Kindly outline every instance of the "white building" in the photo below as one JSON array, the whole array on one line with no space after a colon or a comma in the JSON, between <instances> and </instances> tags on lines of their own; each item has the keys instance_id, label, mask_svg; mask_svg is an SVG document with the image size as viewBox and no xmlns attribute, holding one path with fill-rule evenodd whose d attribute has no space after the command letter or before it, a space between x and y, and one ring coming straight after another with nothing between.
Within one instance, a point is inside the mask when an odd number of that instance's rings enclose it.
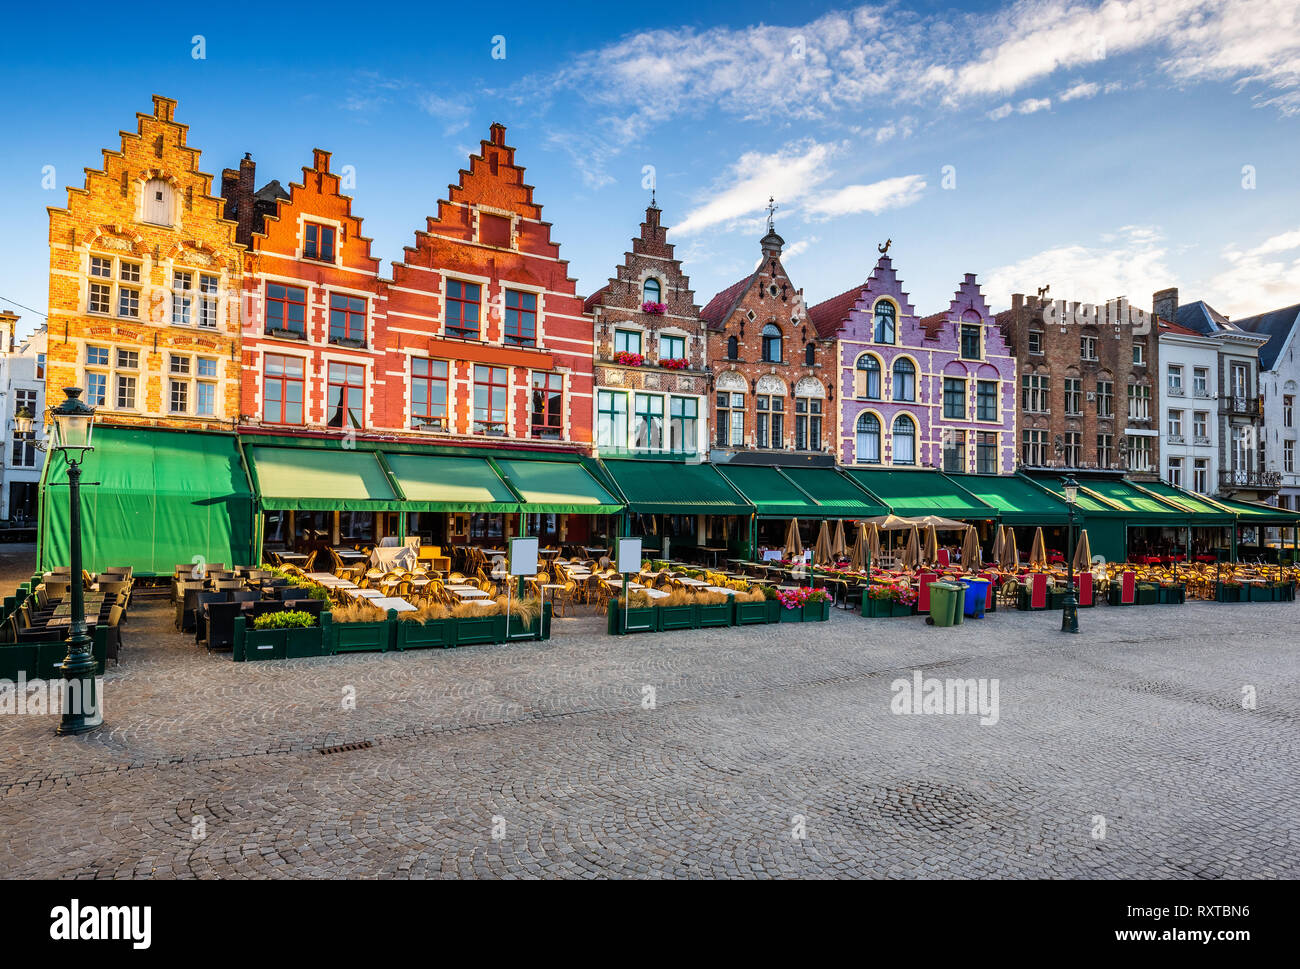
<instances>
[{"instance_id":1,"label":"white building","mask_svg":"<svg viewBox=\"0 0 1300 969\"><path fill-rule=\"evenodd\" d=\"M0 425L3 429L5 444L0 462L0 519L12 524L31 525L36 517L39 482L45 454L34 446L43 437L45 402L45 368L47 333L44 326L19 344L16 336L18 315L8 311L0 311ZM27 409L35 421L35 429L24 435L15 432L14 413Z\"/></svg>"},{"instance_id":2,"label":"white building","mask_svg":"<svg viewBox=\"0 0 1300 969\"><path fill-rule=\"evenodd\" d=\"M1212 496L1219 488L1219 425L1217 407L1220 346L1218 340L1162 319L1159 324L1160 398L1160 418L1162 477L1171 484Z\"/></svg>"},{"instance_id":3,"label":"white building","mask_svg":"<svg viewBox=\"0 0 1300 969\"><path fill-rule=\"evenodd\" d=\"M1264 401L1264 453L1266 470L1280 476L1279 507L1290 510L1300 510L1300 467L1296 452L1299 447L1297 428L1300 423L1297 407L1300 403L1300 354L1296 347L1300 325L1300 304L1236 321L1238 325L1268 340L1260 352L1260 380Z\"/></svg>"}]
</instances>

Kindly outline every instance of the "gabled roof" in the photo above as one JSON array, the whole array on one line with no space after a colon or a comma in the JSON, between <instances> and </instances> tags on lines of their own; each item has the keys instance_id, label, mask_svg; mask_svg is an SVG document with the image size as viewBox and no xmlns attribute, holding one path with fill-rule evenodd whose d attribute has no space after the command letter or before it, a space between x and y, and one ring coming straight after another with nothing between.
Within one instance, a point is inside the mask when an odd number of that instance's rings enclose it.
<instances>
[{"instance_id":1,"label":"gabled roof","mask_svg":"<svg viewBox=\"0 0 1300 969\"><path fill-rule=\"evenodd\" d=\"M720 329L732 313L746 292L758 272L754 272L730 286L713 297L701 312L700 317L713 329Z\"/></svg>"},{"instance_id":2,"label":"gabled roof","mask_svg":"<svg viewBox=\"0 0 1300 969\"><path fill-rule=\"evenodd\" d=\"M1227 317L1215 310L1202 300L1186 304L1182 305L1178 308L1176 320L1177 324L1203 335L1208 335L1222 329L1233 328Z\"/></svg>"},{"instance_id":3,"label":"gabled roof","mask_svg":"<svg viewBox=\"0 0 1300 969\"><path fill-rule=\"evenodd\" d=\"M808 314L819 336L826 337L832 336L844 322L866 288L866 284L859 284L810 308Z\"/></svg>"},{"instance_id":4,"label":"gabled roof","mask_svg":"<svg viewBox=\"0 0 1300 969\"><path fill-rule=\"evenodd\" d=\"M1189 328L1170 321L1162 317L1158 317L1158 324L1160 334L1168 333L1172 335L1179 335L1199 337L1205 335Z\"/></svg>"},{"instance_id":5,"label":"gabled roof","mask_svg":"<svg viewBox=\"0 0 1300 969\"><path fill-rule=\"evenodd\" d=\"M584 312L588 313L592 312L595 306L602 303L604 294L609 290L608 284L601 287L584 300Z\"/></svg>"},{"instance_id":6,"label":"gabled roof","mask_svg":"<svg viewBox=\"0 0 1300 969\"><path fill-rule=\"evenodd\" d=\"M1268 336L1268 341L1259 351L1260 366L1266 370L1272 370L1280 353L1300 318L1300 303L1291 306L1235 321L1237 326L1260 336Z\"/></svg>"},{"instance_id":7,"label":"gabled roof","mask_svg":"<svg viewBox=\"0 0 1300 969\"><path fill-rule=\"evenodd\" d=\"M254 198L259 201L263 201L290 200L290 195L281 185L278 180L272 180L254 193Z\"/></svg>"}]
</instances>

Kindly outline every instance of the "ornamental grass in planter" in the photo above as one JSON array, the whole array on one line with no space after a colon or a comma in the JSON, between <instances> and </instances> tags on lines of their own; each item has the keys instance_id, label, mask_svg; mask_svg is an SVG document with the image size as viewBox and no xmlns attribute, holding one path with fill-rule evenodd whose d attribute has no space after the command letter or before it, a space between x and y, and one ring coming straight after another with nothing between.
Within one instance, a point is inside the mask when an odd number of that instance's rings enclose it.
<instances>
[{"instance_id":1,"label":"ornamental grass in planter","mask_svg":"<svg viewBox=\"0 0 1300 969\"><path fill-rule=\"evenodd\" d=\"M357 651L387 651L393 647L394 625L384 611L365 602L356 602L332 610L331 634L331 652Z\"/></svg>"}]
</instances>

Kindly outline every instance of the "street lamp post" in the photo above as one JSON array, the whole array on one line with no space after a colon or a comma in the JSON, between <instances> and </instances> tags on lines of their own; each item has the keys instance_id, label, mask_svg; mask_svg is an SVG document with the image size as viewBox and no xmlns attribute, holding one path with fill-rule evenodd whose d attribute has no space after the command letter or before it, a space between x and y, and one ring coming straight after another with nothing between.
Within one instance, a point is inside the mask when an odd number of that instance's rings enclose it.
<instances>
[{"instance_id":1,"label":"street lamp post","mask_svg":"<svg viewBox=\"0 0 1300 969\"><path fill-rule=\"evenodd\" d=\"M1075 513L1078 491L1078 485L1073 476L1069 475L1063 480L1063 490L1068 509L1067 565L1068 571L1068 583L1063 605L1062 632L1078 634L1079 630L1078 625L1078 600L1074 583L1074 535Z\"/></svg>"},{"instance_id":2,"label":"street lamp post","mask_svg":"<svg viewBox=\"0 0 1300 969\"><path fill-rule=\"evenodd\" d=\"M66 399L51 411L54 422L54 437L50 449L63 452L68 469L70 512L71 619L66 655L61 666L64 676L62 719L56 732L62 736L86 733L102 725L103 719L97 692L96 665L85 621L81 533L80 494L81 465L90 450L95 410L80 399L81 387L64 388Z\"/></svg>"}]
</instances>

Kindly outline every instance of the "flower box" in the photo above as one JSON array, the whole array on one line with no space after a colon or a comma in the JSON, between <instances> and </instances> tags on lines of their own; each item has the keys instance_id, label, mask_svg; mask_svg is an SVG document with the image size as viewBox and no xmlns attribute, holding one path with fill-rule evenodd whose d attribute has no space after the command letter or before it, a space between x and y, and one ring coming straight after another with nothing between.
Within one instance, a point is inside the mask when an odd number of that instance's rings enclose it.
<instances>
[{"instance_id":1,"label":"flower box","mask_svg":"<svg viewBox=\"0 0 1300 969\"><path fill-rule=\"evenodd\" d=\"M909 617L915 614L914 609L912 605L892 600L890 616L894 618ZM828 615L821 618L828 618Z\"/></svg>"},{"instance_id":2,"label":"flower box","mask_svg":"<svg viewBox=\"0 0 1300 969\"><path fill-rule=\"evenodd\" d=\"M696 625L700 628L711 628L731 626L736 624L735 613L735 607L740 606L730 596L727 602L716 604L707 604L697 603L694 607L697 613ZM755 605L766 606L765 603L751 603Z\"/></svg>"},{"instance_id":3,"label":"flower box","mask_svg":"<svg viewBox=\"0 0 1300 969\"><path fill-rule=\"evenodd\" d=\"M396 632L395 612L390 610L389 617L381 621L343 623L333 622L328 625L331 631L330 644L330 651L334 653L354 651L387 651L393 648Z\"/></svg>"},{"instance_id":4,"label":"flower box","mask_svg":"<svg viewBox=\"0 0 1300 969\"><path fill-rule=\"evenodd\" d=\"M779 608L779 603L774 599L760 602L740 601L735 601L735 625L764 624L779 620L771 607L775 606Z\"/></svg>"},{"instance_id":5,"label":"flower box","mask_svg":"<svg viewBox=\"0 0 1300 969\"><path fill-rule=\"evenodd\" d=\"M1179 584L1171 586L1161 586L1159 591L1160 595L1159 602L1162 604L1184 604L1186 590L1184 585Z\"/></svg>"},{"instance_id":6,"label":"flower box","mask_svg":"<svg viewBox=\"0 0 1300 969\"><path fill-rule=\"evenodd\" d=\"M1233 585L1221 582L1216 583L1216 601L1223 602L1238 602L1242 601L1243 586L1239 585Z\"/></svg>"},{"instance_id":7,"label":"flower box","mask_svg":"<svg viewBox=\"0 0 1300 969\"><path fill-rule=\"evenodd\" d=\"M1138 605L1147 605L1158 604L1160 600L1160 587L1156 585L1147 585L1139 583L1136 588L1136 600Z\"/></svg>"},{"instance_id":8,"label":"flower box","mask_svg":"<svg viewBox=\"0 0 1300 969\"><path fill-rule=\"evenodd\" d=\"M1248 590L1248 601L1255 602L1274 601L1274 595L1270 585L1263 583L1250 583L1243 585L1243 589ZM1242 597L1247 600L1247 595Z\"/></svg>"},{"instance_id":9,"label":"flower box","mask_svg":"<svg viewBox=\"0 0 1300 969\"><path fill-rule=\"evenodd\" d=\"M448 648L456 645L455 632L455 619L434 619L423 622L411 620L397 622L395 641L395 648L399 650L432 648Z\"/></svg>"},{"instance_id":10,"label":"flower box","mask_svg":"<svg viewBox=\"0 0 1300 969\"><path fill-rule=\"evenodd\" d=\"M651 315L664 315L667 309L667 305L663 303L651 301L646 301L641 304L642 311Z\"/></svg>"},{"instance_id":11,"label":"flower box","mask_svg":"<svg viewBox=\"0 0 1300 969\"><path fill-rule=\"evenodd\" d=\"M0 679L16 682L20 673L24 674L27 680L43 679L47 680L62 679L62 663L67 653L66 640L0 645ZM96 665L96 675L101 675L104 671L107 653L107 627L92 629L92 652Z\"/></svg>"},{"instance_id":12,"label":"flower box","mask_svg":"<svg viewBox=\"0 0 1300 969\"><path fill-rule=\"evenodd\" d=\"M659 632L657 614L659 610L653 607L629 608L625 611L616 601L610 601L608 608L607 632L612 635L643 632Z\"/></svg>"},{"instance_id":13,"label":"flower box","mask_svg":"<svg viewBox=\"0 0 1300 969\"><path fill-rule=\"evenodd\" d=\"M1278 587L1278 601L1295 602L1296 586L1295 582L1283 582Z\"/></svg>"},{"instance_id":14,"label":"flower box","mask_svg":"<svg viewBox=\"0 0 1300 969\"><path fill-rule=\"evenodd\" d=\"M662 606L655 609L659 616L658 631L666 631L695 628L697 624L697 608L696 603L678 606Z\"/></svg>"}]
</instances>

